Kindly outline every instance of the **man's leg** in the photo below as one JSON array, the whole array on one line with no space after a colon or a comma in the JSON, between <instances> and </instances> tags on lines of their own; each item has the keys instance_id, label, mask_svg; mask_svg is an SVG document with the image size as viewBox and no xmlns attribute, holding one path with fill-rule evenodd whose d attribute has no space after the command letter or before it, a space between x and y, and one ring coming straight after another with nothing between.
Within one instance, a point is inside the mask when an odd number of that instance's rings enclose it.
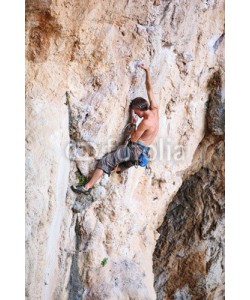
<instances>
[{"instance_id":1,"label":"man's leg","mask_svg":"<svg viewBox=\"0 0 250 300\"><path fill-rule=\"evenodd\" d=\"M111 152L106 154L98 163L94 172L91 179L90 180L85 186L86 189L92 188L95 183L101 178L104 172L102 168L104 168L105 172L109 175L113 169L117 166L118 166L118 168L117 173L121 172L135 165L134 164L134 163L130 161L129 160L131 154L129 148L125 146L120 146L119 148Z\"/></svg>"},{"instance_id":2,"label":"man's leg","mask_svg":"<svg viewBox=\"0 0 250 300\"><path fill-rule=\"evenodd\" d=\"M119 164L117 169L116 172L118 174L119 174L131 167L132 167L136 164L135 163L131 161L126 161L128 162L123 162Z\"/></svg>"},{"instance_id":3,"label":"man's leg","mask_svg":"<svg viewBox=\"0 0 250 300\"><path fill-rule=\"evenodd\" d=\"M89 183L85 184L85 187L88 191L88 189L93 187L96 182L101 178L104 172L102 169L96 168L91 178L88 182Z\"/></svg>"},{"instance_id":4,"label":"man's leg","mask_svg":"<svg viewBox=\"0 0 250 300\"><path fill-rule=\"evenodd\" d=\"M74 185L71 187L74 192L78 193L82 193L89 194L94 184L100 179L104 172L108 174L109 175L115 168L118 164L122 162L127 161L130 159L130 149L126 146L121 145L118 149L117 149L109 153L105 154L103 158L99 160L99 161L96 166L96 168L89 182L83 186L78 185Z\"/></svg>"}]
</instances>

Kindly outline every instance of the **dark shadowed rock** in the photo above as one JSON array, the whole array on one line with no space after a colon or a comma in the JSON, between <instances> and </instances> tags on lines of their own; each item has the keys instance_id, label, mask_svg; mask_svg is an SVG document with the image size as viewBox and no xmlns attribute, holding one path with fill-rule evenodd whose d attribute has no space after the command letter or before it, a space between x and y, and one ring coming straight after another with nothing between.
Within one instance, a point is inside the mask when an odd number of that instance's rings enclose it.
<instances>
[{"instance_id":1,"label":"dark shadowed rock","mask_svg":"<svg viewBox=\"0 0 250 300\"><path fill-rule=\"evenodd\" d=\"M207 121L207 131L212 134L218 136L224 135L225 129L225 111L224 104L222 101L222 90L220 86L216 86L218 87L212 88L210 93L208 102L206 119ZM214 78L215 84L217 83Z\"/></svg>"},{"instance_id":2,"label":"dark shadowed rock","mask_svg":"<svg viewBox=\"0 0 250 300\"><path fill-rule=\"evenodd\" d=\"M167 299L194 299L198 300L211 299L224 299L224 142L220 141L215 147L211 162L203 167L195 174L184 181L178 192L169 206L163 223L158 231L161 235L157 243L153 259L154 263L155 285L158 300Z\"/></svg>"}]
</instances>

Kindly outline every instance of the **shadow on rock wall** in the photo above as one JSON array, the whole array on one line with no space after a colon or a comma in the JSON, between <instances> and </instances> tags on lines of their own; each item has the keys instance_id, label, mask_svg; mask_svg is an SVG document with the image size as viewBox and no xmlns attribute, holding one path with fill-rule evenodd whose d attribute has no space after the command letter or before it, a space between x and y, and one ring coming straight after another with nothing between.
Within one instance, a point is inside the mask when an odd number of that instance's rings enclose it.
<instances>
[{"instance_id":1,"label":"shadow on rock wall","mask_svg":"<svg viewBox=\"0 0 250 300\"><path fill-rule=\"evenodd\" d=\"M163 223L159 229L160 236L155 249L153 260L154 264L155 284L155 289L157 293L157 299L173 299L177 300L184 299L202 300L207 299L224 299L224 178L224 106L222 101L221 80L221 76L219 72L215 72L208 83L209 93L209 97L207 115L207 129L206 134L199 147L199 151L205 152L206 161L197 172L186 179L172 201L169 206Z\"/></svg>"}]
</instances>

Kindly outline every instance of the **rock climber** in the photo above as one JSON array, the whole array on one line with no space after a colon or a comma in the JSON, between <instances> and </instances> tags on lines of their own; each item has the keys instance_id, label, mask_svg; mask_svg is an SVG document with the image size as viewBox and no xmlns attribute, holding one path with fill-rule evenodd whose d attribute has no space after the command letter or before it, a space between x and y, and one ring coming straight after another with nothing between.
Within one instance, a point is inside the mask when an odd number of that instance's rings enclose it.
<instances>
[{"instance_id":1,"label":"rock climber","mask_svg":"<svg viewBox=\"0 0 250 300\"><path fill-rule=\"evenodd\" d=\"M138 97L132 100L130 104L131 119L132 123L131 130L131 134L129 142L125 145L120 146L115 150L103 156L98 162L95 170L90 180L84 185L72 185L71 188L75 193L82 193L86 195L90 194L93 186L102 176L104 172L109 175L117 166L116 172L119 173L137 164L143 152L147 157L150 149L149 145L153 142L158 132L159 124L159 116L158 105L153 94L151 81L148 68L142 63L137 65L144 70L146 74L146 88L150 104L144 98ZM136 123L135 115L139 116L142 120L136 129Z\"/></svg>"}]
</instances>

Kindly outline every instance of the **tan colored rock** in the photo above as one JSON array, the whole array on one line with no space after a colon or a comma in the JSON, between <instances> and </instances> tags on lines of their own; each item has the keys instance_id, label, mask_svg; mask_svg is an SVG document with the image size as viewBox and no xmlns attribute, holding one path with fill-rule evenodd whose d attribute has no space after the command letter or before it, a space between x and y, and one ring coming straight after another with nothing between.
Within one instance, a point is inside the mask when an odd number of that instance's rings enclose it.
<instances>
[{"instance_id":1,"label":"tan colored rock","mask_svg":"<svg viewBox=\"0 0 250 300\"><path fill-rule=\"evenodd\" d=\"M223 66L224 2L220 1L110 1L77 0L69 2L53 1L26 1L26 92L27 146L26 255L26 299L51 299L156 299L152 257L158 236L157 229L162 223L168 206L181 185L183 178L194 164L193 155L204 136L206 104L208 98L207 81L215 71ZM109 178L105 175L96 186L91 197L76 196L68 187L76 181L75 171L79 168L85 176L92 173L97 159L124 141L122 130L126 125L130 100L137 96L146 97L144 71L136 69L136 64L140 59L149 65L156 98L160 106L160 131L152 149L153 161L151 165L152 173L148 177L142 168L132 168L122 175L112 174ZM102 262L107 257L107 262L103 267ZM70 104L66 107L67 97Z\"/></svg>"}]
</instances>

